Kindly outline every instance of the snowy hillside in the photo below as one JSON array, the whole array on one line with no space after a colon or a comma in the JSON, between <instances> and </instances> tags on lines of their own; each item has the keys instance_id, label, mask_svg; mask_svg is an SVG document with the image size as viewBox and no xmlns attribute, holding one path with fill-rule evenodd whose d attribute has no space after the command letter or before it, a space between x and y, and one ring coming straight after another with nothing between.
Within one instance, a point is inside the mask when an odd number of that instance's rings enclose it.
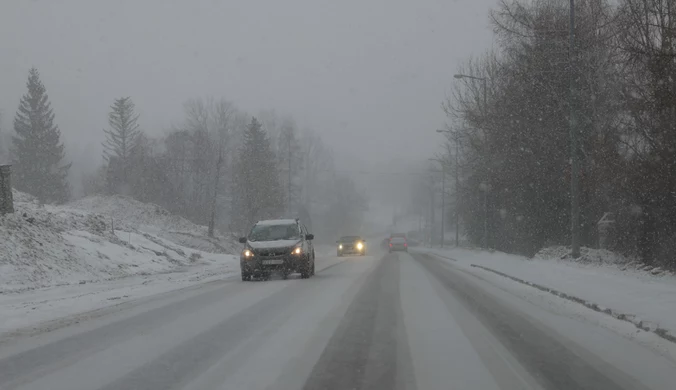
<instances>
[{"instance_id":1,"label":"snowy hillside","mask_svg":"<svg viewBox=\"0 0 676 390\"><path fill-rule=\"evenodd\" d=\"M15 213L0 218L0 292L14 292L56 285L88 283L94 281L109 280L134 275L144 275L176 271L196 265L217 267L222 265L230 267L234 262L234 257L225 253L234 253L235 247L232 240L210 239L206 237L206 228L195 225L182 218L174 216L154 205L148 205L123 197L98 197L88 198L63 206L44 206L37 203L31 196L14 191Z\"/></svg>"},{"instance_id":2,"label":"snowy hillside","mask_svg":"<svg viewBox=\"0 0 676 390\"><path fill-rule=\"evenodd\" d=\"M116 229L140 231L158 236L184 246L205 251L220 253L233 253L238 250L235 237L219 237L215 239L207 237L207 227L197 225L179 216L172 214L158 205L142 203L132 198L118 195L112 196L91 196L67 204L63 209L79 213L100 214L106 217L108 224L114 223Z\"/></svg>"}]
</instances>

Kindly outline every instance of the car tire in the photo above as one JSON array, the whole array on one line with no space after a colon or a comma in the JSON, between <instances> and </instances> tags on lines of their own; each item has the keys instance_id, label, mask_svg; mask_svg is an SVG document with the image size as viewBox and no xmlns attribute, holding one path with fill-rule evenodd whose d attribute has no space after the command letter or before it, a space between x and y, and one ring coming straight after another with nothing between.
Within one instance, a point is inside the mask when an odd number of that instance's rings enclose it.
<instances>
[{"instance_id":1,"label":"car tire","mask_svg":"<svg viewBox=\"0 0 676 390\"><path fill-rule=\"evenodd\" d=\"M242 272L241 275L242 281L250 281L252 279L252 275L249 273Z\"/></svg>"},{"instance_id":2,"label":"car tire","mask_svg":"<svg viewBox=\"0 0 676 390\"><path fill-rule=\"evenodd\" d=\"M314 276L315 274L315 257L313 253L313 256L311 268L311 276Z\"/></svg>"},{"instance_id":3,"label":"car tire","mask_svg":"<svg viewBox=\"0 0 676 390\"><path fill-rule=\"evenodd\" d=\"M302 279L308 279L311 275L311 270L310 257L308 256L307 258L302 261L300 268L300 274Z\"/></svg>"}]
</instances>

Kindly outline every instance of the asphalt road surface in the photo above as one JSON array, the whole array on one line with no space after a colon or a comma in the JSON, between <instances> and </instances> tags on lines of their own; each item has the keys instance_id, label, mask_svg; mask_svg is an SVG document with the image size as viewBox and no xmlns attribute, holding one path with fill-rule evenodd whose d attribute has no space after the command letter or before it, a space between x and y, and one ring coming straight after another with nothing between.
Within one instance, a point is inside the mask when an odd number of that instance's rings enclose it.
<instances>
[{"instance_id":1,"label":"asphalt road surface","mask_svg":"<svg viewBox=\"0 0 676 390\"><path fill-rule=\"evenodd\" d=\"M360 257L318 258L316 277L309 279L272 280L262 282L220 281L123 305L59 329L34 336L18 338L0 346L0 389L63 390L278 389L595 389L676 389L673 362L611 331L551 311L520 299L491 282L440 260L420 254L394 253Z\"/></svg>"}]
</instances>

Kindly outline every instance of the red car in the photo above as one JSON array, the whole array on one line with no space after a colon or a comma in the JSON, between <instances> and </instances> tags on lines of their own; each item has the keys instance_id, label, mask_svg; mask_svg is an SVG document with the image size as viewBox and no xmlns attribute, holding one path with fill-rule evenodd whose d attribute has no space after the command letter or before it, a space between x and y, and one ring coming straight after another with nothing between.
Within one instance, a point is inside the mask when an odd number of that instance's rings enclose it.
<instances>
[{"instance_id":1,"label":"red car","mask_svg":"<svg viewBox=\"0 0 676 390\"><path fill-rule=\"evenodd\" d=\"M397 251L408 251L408 245L407 241L405 237L393 237L390 239L389 246L389 250L390 252Z\"/></svg>"}]
</instances>

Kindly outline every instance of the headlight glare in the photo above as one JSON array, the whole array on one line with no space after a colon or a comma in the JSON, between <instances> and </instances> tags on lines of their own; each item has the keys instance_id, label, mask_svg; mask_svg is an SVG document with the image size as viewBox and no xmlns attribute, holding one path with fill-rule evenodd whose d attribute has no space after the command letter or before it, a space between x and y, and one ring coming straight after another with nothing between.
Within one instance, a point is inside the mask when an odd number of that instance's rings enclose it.
<instances>
[{"instance_id":1,"label":"headlight glare","mask_svg":"<svg viewBox=\"0 0 676 390\"><path fill-rule=\"evenodd\" d=\"M343 245L341 244L339 244L338 248L341 249L343 249Z\"/></svg>"},{"instance_id":2,"label":"headlight glare","mask_svg":"<svg viewBox=\"0 0 676 390\"><path fill-rule=\"evenodd\" d=\"M301 247L296 247L292 252L292 254L299 255L303 252L302 251Z\"/></svg>"},{"instance_id":3,"label":"headlight glare","mask_svg":"<svg viewBox=\"0 0 676 390\"><path fill-rule=\"evenodd\" d=\"M253 256L253 252L251 250L247 249L245 249L243 253L243 254L245 258L249 258Z\"/></svg>"},{"instance_id":4,"label":"headlight glare","mask_svg":"<svg viewBox=\"0 0 676 390\"><path fill-rule=\"evenodd\" d=\"M357 248L358 250L362 250L363 248L363 243L359 242L358 244L357 242Z\"/></svg>"}]
</instances>

